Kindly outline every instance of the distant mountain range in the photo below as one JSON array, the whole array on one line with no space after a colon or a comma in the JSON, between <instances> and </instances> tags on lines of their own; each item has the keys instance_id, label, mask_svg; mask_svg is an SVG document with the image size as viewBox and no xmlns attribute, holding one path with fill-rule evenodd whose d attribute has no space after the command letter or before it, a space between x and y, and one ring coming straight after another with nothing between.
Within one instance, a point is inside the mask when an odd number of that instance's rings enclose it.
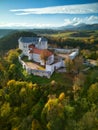
<instances>
[{"instance_id":1,"label":"distant mountain range","mask_svg":"<svg viewBox=\"0 0 98 130\"><path fill-rule=\"evenodd\" d=\"M76 26L71 26L73 25L67 26L63 26L56 29L63 30L98 30L98 24L86 24L82 23L84 24L80 24Z\"/></svg>"},{"instance_id":2,"label":"distant mountain range","mask_svg":"<svg viewBox=\"0 0 98 130\"><path fill-rule=\"evenodd\" d=\"M98 30L98 24L86 24L82 23L84 24L80 24L76 26L71 26L73 25L67 26L58 27L54 28L56 27L52 28L50 28L46 29L48 28L40 29L0 29L0 38L1 38L9 34L12 34L18 31L22 31L33 32L37 34L37 35L44 34L52 34L60 31L64 31L69 30L70 32L70 30L74 31L75 29L75 31L88 30Z\"/></svg>"}]
</instances>

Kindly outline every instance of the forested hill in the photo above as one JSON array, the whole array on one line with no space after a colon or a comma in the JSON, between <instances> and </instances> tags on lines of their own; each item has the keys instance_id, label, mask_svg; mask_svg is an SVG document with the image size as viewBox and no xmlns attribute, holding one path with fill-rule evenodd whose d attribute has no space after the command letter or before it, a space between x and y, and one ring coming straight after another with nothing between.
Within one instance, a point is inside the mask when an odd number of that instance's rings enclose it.
<instances>
[{"instance_id":1,"label":"forested hill","mask_svg":"<svg viewBox=\"0 0 98 130\"><path fill-rule=\"evenodd\" d=\"M56 72L52 75L50 79L46 79L45 77L40 77L28 74L26 72L19 63L18 61L18 57L19 53L18 49L14 49L9 51L5 57L0 57L0 130L98 130L98 67L92 68L85 73L80 73L76 75L76 73L70 73L69 69L67 73L60 73ZM80 70L82 63L79 59L74 60L74 64L71 62L66 61L68 65L69 64L68 68L72 66L75 71L77 66L79 72L79 70Z\"/></svg>"},{"instance_id":2,"label":"forested hill","mask_svg":"<svg viewBox=\"0 0 98 130\"><path fill-rule=\"evenodd\" d=\"M13 29L0 29L0 38L1 38L8 35L9 34L15 33L17 30Z\"/></svg>"},{"instance_id":3,"label":"forested hill","mask_svg":"<svg viewBox=\"0 0 98 130\"><path fill-rule=\"evenodd\" d=\"M12 34L10 34L0 39L0 51L7 51L11 49L17 48L18 46L18 39L22 36L28 36L26 37L31 36L35 36L37 35L32 32L24 31L18 31Z\"/></svg>"}]
</instances>

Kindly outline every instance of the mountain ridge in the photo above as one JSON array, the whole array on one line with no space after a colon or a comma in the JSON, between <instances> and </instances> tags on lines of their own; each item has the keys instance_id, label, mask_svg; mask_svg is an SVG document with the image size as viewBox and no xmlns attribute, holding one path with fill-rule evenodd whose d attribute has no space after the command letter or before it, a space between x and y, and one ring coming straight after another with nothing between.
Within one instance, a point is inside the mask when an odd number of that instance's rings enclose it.
<instances>
[{"instance_id":1,"label":"mountain ridge","mask_svg":"<svg viewBox=\"0 0 98 130\"><path fill-rule=\"evenodd\" d=\"M83 24L79 24L75 26L70 25L72 26L67 25L69 26L64 26L57 28L60 30L98 30L98 24L87 24L81 23Z\"/></svg>"}]
</instances>

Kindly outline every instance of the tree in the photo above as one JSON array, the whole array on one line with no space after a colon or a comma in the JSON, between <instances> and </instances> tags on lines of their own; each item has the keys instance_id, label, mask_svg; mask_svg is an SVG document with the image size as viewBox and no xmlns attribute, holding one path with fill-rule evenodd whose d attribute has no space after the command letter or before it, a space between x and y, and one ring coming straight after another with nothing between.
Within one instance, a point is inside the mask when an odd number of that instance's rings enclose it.
<instances>
[{"instance_id":1,"label":"tree","mask_svg":"<svg viewBox=\"0 0 98 130\"><path fill-rule=\"evenodd\" d=\"M74 81L74 85L76 85L82 87L84 84L86 79L84 74L81 72L79 74L75 76Z\"/></svg>"},{"instance_id":2,"label":"tree","mask_svg":"<svg viewBox=\"0 0 98 130\"><path fill-rule=\"evenodd\" d=\"M47 60L48 59L49 55L50 52L46 50L43 50L40 55L41 61L42 59L45 65Z\"/></svg>"},{"instance_id":3,"label":"tree","mask_svg":"<svg viewBox=\"0 0 98 130\"><path fill-rule=\"evenodd\" d=\"M17 66L15 64L11 64L8 71L9 79L16 79L17 77Z\"/></svg>"},{"instance_id":4,"label":"tree","mask_svg":"<svg viewBox=\"0 0 98 130\"><path fill-rule=\"evenodd\" d=\"M76 84L74 84L72 88L73 89L72 93L73 91L73 97L75 101L78 100L79 96L79 92L81 88L79 88L81 87Z\"/></svg>"},{"instance_id":5,"label":"tree","mask_svg":"<svg viewBox=\"0 0 98 130\"><path fill-rule=\"evenodd\" d=\"M1 116L1 117L6 118L10 115L11 108L9 103L5 102L2 106L0 110Z\"/></svg>"},{"instance_id":6,"label":"tree","mask_svg":"<svg viewBox=\"0 0 98 130\"><path fill-rule=\"evenodd\" d=\"M87 59L90 57L91 53L91 51L86 49L87 50L82 50L81 52L84 58L85 57Z\"/></svg>"},{"instance_id":7,"label":"tree","mask_svg":"<svg viewBox=\"0 0 98 130\"><path fill-rule=\"evenodd\" d=\"M65 65L68 73L72 72L73 68L73 62L68 56L65 60Z\"/></svg>"},{"instance_id":8,"label":"tree","mask_svg":"<svg viewBox=\"0 0 98 130\"><path fill-rule=\"evenodd\" d=\"M73 91L72 89L73 97L75 101L79 99L80 93L83 91L81 91L84 85L86 79L83 73L80 73L74 77L73 86L72 87Z\"/></svg>"},{"instance_id":9,"label":"tree","mask_svg":"<svg viewBox=\"0 0 98 130\"><path fill-rule=\"evenodd\" d=\"M62 101L65 97L65 95L63 91L59 96L59 100Z\"/></svg>"},{"instance_id":10,"label":"tree","mask_svg":"<svg viewBox=\"0 0 98 130\"><path fill-rule=\"evenodd\" d=\"M98 110L96 111L97 110L93 111L89 111L83 115L83 116L79 122L78 125L79 130L97 130L98 128L98 119L97 114L98 116Z\"/></svg>"},{"instance_id":11,"label":"tree","mask_svg":"<svg viewBox=\"0 0 98 130\"><path fill-rule=\"evenodd\" d=\"M6 130L11 129L10 125L10 121L9 121L11 113L11 108L10 103L5 101L2 105L0 103L1 108L0 109L0 129L3 130L3 129Z\"/></svg>"},{"instance_id":12,"label":"tree","mask_svg":"<svg viewBox=\"0 0 98 130\"><path fill-rule=\"evenodd\" d=\"M31 130L42 130L42 129L38 121L39 120L33 119L32 123L32 127Z\"/></svg>"},{"instance_id":13,"label":"tree","mask_svg":"<svg viewBox=\"0 0 98 130\"><path fill-rule=\"evenodd\" d=\"M18 64L10 64L8 71L8 76L10 81L12 79L17 80L21 80L23 77L24 79L24 77L21 70L21 66L17 63Z\"/></svg>"},{"instance_id":14,"label":"tree","mask_svg":"<svg viewBox=\"0 0 98 130\"><path fill-rule=\"evenodd\" d=\"M64 111L64 106L60 103L58 99L54 97L55 98L50 98L43 109L42 114L42 121L44 121L44 123L45 123L48 130L64 130L64 125L65 127L64 120L65 122Z\"/></svg>"},{"instance_id":15,"label":"tree","mask_svg":"<svg viewBox=\"0 0 98 130\"><path fill-rule=\"evenodd\" d=\"M73 64L73 70L79 74L80 71L82 67L83 63L83 59L80 55L79 57L76 57L73 62L74 66Z\"/></svg>"},{"instance_id":16,"label":"tree","mask_svg":"<svg viewBox=\"0 0 98 130\"><path fill-rule=\"evenodd\" d=\"M91 102L96 104L97 102L98 104L98 83L94 83L96 84L92 84L89 89L88 92L88 100Z\"/></svg>"},{"instance_id":17,"label":"tree","mask_svg":"<svg viewBox=\"0 0 98 130\"><path fill-rule=\"evenodd\" d=\"M1 87L5 86L8 80L8 72L7 74L9 65L8 63L4 58L0 57L0 87Z\"/></svg>"},{"instance_id":18,"label":"tree","mask_svg":"<svg viewBox=\"0 0 98 130\"><path fill-rule=\"evenodd\" d=\"M8 53L8 54L7 58L8 62L16 64L14 63L17 63L18 59L18 55L19 55L17 51L18 50L10 50Z\"/></svg>"}]
</instances>

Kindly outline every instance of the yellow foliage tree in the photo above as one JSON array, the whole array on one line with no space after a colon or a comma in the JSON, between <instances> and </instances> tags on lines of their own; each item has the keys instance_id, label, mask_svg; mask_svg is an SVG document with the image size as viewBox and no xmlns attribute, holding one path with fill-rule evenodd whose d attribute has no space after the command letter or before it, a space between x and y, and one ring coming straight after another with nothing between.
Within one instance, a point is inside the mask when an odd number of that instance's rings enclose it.
<instances>
[{"instance_id":1,"label":"yellow foliage tree","mask_svg":"<svg viewBox=\"0 0 98 130\"><path fill-rule=\"evenodd\" d=\"M65 97L65 95L63 91L59 96L59 100L62 101Z\"/></svg>"}]
</instances>

